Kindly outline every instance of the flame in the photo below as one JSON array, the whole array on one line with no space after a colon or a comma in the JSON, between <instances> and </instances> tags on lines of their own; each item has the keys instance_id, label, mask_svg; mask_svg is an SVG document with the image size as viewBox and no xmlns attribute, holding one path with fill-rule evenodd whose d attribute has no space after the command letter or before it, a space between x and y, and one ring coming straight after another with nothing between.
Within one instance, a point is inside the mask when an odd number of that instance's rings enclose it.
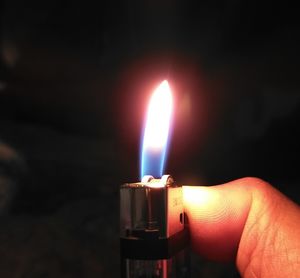
<instances>
[{"instance_id":1,"label":"flame","mask_svg":"<svg viewBox=\"0 0 300 278\"><path fill-rule=\"evenodd\" d=\"M167 152L173 106L173 100L171 91L168 83L165 79L154 92L150 100L147 113L145 129L144 130L141 155L141 178L145 175L153 175L154 177L158 177L162 176Z\"/></svg>"}]
</instances>

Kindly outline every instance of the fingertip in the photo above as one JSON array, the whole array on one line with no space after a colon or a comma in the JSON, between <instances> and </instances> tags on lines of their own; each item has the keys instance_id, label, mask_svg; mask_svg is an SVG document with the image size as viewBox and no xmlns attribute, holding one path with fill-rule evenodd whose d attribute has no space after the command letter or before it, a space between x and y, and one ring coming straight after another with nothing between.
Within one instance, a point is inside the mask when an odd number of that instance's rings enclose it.
<instances>
[{"instance_id":1,"label":"fingertip","mask_svg":"<svg viewBox=\"0 0 300 278\"><path fill-rule=\"evenodd\" d=\"M205 187L184 186L183 191L185 211L188 219L188 224L190 232L192 248L198 253L210 259L225 261L235 258L244 223L249 209L250 199L247 193L243 190L236 189L236 184L228 184L224 185Z\"/></svg>"}]
</instances>

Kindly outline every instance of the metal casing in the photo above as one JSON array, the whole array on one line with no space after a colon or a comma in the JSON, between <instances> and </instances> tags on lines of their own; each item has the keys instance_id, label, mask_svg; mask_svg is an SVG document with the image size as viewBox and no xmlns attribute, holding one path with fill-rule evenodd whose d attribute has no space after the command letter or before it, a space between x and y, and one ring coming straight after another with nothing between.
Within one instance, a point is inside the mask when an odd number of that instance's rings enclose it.
<instances>
[{"instance_id":1,"label":"metal casing","mask_svg":"<svg viewBox=\"0 0 300 278\"><path fill-rule=\"evenodd\" d=\"M157 234L159 238L168 238L184 229L183 214L182 187L171 185L160 187L154 187L149 183L129 183L122 186L120 190L120 226L121 230L120 233L121 237L143 237L143 234Z\"/></svg>"}]
</instances>

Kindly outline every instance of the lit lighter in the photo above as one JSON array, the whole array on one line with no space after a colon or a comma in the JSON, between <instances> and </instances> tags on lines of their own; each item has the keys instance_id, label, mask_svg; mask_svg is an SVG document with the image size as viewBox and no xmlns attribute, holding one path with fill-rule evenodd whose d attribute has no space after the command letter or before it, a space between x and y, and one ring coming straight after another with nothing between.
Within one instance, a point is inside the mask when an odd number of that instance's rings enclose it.
<instances>
[{"instance_id":1,"label":"lit lighter","mask_svg":"<svg viewBox=\"0 0 300 278\"><path fill-rule=\"evenodd\" d=\"M182 187L175 184L171 176L165 175L160 179L155 179L150 176L145 176L142 180L142 182L125 184L121 186L120 193L121 231L121 276L128 278L155 277L168 278L170 277L183 278L190 276L188 243L188 233L184 224L185 219L184 216L182 194Z\"/></svg>"},{"instance_id":2,"label":"lit lighter","mask_svg":"<svg viewBox=\"0 0 300 278\"><path fill-rule=\"evenodd\" d=\"M172 111L172 94L168 83L165 79L152 95L149 105L143 140L141 167L141 176L144 176L141 182L133 183L128 183L121 186L120 193L120 207L121 233L120 237L121 257L121 276L128 278L171 278L185 278L190 276L188 244L188 235L185 225L185 221L183 205L182 187L177 185L171 176L165 175L160 179L156 179L146 173L157 176L162 175L167 149L169 138L168 140Z\"/></svg>"}]
</instances>

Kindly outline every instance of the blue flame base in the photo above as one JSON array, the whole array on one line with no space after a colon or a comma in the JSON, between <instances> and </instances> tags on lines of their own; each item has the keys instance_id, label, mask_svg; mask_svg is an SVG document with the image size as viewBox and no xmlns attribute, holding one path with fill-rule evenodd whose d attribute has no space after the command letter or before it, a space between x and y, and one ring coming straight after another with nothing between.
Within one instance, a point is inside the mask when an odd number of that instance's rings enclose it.
<instances>
[{"instance_id":1,"label":"blue flame base","mask_svg":"<svg viewBox=\"0 0 300 278\"><path fill-rule=\"evenodd\" d=\"M163 175L165 158L165 153L154 153L149 151L147 152L143 152L143 154L141 160L141 178L146 175L151 175L156 178L160 178Z\"/></svg>"}]
</instances>

